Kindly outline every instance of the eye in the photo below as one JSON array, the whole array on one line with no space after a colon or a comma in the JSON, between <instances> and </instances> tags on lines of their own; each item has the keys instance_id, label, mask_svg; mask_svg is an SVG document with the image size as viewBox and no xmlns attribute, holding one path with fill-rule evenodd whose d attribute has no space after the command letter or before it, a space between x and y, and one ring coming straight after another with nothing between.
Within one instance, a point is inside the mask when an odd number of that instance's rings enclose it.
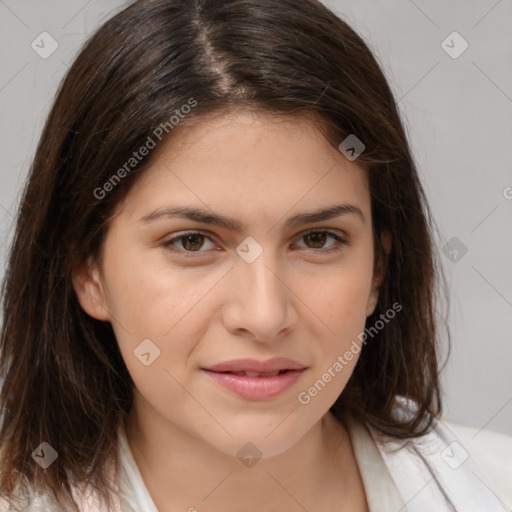
<instances>
[{"instance_id":1,"label":"eye","mask_svg":"<svg viewBox=\"0 0 512 512\"><path fill-rule=\"evenodd\" d=\"M315 252L327 252L339 250L344 246L349 242L337 234L327 230L310 230L301 236L301 240L306 240L307 248ZM334 239L336 241L327 247L328 248L323 247L328 238Z\"/></svg>"},{"instance_id":2,"label":"eye","mask_svg":"<svg viewBox=\"0 0 512 512\"><path fill-rule=\"evenodd\" d=\"M164 242L163 246L175 251L188 253L199 252L206 252L198 250L205 245L204 244L205 239L209 241L215 247L210 237L207 233L199 231L191 231L187 232L184 232ZM176 247L177 242L182 248Z\"/></svg>"},{"instance_id":3,"label":"eye","mask_svg":"<svg viewBox=\"0 0 512 512\"><path fill-rule=\"evenodd\" d=\"M213 246L209 249L215 248L215 244L211 241L211 234L201 231L188 231L183 232L164 242L162 245L172 251L181 253L187 256L191 256L195 253L208 252L208 247L204 250L199 250L204 247L205 239ZM326 230L310 230L301 236L301 240L306 240L306 249L313 252L324 253L339 250L349 242L336 233ZM330 244L327 248L323 247L329 238L333 239L334 243Z\"/></svg>"}]
</instances>

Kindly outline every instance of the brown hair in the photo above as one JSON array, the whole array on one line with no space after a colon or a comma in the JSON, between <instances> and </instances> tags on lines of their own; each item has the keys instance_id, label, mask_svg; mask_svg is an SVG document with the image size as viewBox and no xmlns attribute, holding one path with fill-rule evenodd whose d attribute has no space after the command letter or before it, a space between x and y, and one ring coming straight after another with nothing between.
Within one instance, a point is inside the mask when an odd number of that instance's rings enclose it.
<instances>
[{"instance_id":1,"label":"brown hair","mask_svg":"<svg viewBox=\"0 0 512 512\"><path fill-rule=\"evenodd\" d=\"M197 103L179 123L184 124L216 112L245 109L287 116L312 116L334 148L353 133L367 146L357 161L369 170L376 259L383 251L378 233L387 229L394 239L377 307L366 323L370 326L397 301L403 308L398 320L390 322L365 347L346 388L330 410L339 417L347 412L386 434L406 438L424 434L441 408L436 349L438 336L435 310L438 270L432 237L433 222L393 97L380 66L363 40L342 20L315 0L138 0L111 18L87 41L61 85L43 131L23 194L3 288L4 299L0 367L5 379L0 398L3 419L0 432L0 494L10 498L20 482L71 500L69 481L88 482L107 496L106 462L117 449L117 426L131 409L133 384L119 351L110 323L93 319L81 309L72 285L72 272L90 256L97 256L111 213L152 160L151 155L141 160L105 193L104 185L156 131L192 99ZM58 451L58 459L44 471L31 459L31 452L45 440ZM392 417L393 401L398 394L414 400L418 409L408 420Z\"/></svg>"}]
</instances>

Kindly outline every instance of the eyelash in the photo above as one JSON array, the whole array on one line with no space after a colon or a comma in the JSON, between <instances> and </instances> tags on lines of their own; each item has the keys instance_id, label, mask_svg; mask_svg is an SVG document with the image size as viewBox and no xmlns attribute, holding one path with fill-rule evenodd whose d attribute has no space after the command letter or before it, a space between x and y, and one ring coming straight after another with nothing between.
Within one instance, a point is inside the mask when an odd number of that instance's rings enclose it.
<instances>
[{"instance_id":1,"label":"eyelash","mask_svg":"<svg viewBox=\"0 0 512 512\"><path fill-rule=\"evenodd\" d=\"M336 243L331 245L329 248L325 249L320 248L318 249L308 248L304 249L309 253L321 253L326 254L341 250L344 246L348 245L348 241L338 234L328 230L316 229L312 229L303 233L299 238L300 240L310 234L325 234L335 239ZM198 230L193 231L187 231L183 232L179 235L165 241L162 245L169 250L176 253L180 253L186 257L197 257L202 253L209 252L207 251L191 251L183 249L178 249L173 247L173 244L178 241L192 235L201 235L209 239L213 243L211 238L212 234L206 231Z\"/></svg>"}]
</instances>

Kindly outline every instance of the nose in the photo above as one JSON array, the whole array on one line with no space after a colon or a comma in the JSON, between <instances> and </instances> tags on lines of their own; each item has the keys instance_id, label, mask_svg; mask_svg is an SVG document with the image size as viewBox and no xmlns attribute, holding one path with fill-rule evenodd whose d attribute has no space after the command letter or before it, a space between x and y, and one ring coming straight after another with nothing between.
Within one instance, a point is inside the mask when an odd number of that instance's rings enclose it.
<instances>
[{"instance_id":1,"label":"nose","mask_svg":"<svg viewBox=\"0 0 512 512\"><path fill-rule=\"evenodd\" d=\"M234 335L250 337L259 342L270 342L284 336L293 330L298 317L295 306L294 296L287 281L287 276L281 267L276 263L276 259L271 257L264 251L254 262L248 263L240 259L230 273L229 295L223 308L223 322L226 329Z\"/></svg>"}]
</instances>

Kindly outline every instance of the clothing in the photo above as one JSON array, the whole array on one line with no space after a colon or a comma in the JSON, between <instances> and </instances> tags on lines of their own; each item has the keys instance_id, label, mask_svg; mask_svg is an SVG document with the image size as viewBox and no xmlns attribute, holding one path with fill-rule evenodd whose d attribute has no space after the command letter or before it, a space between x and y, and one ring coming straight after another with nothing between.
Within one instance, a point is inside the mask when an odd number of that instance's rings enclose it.
<instances>
[{"instance_id":1,"label":"clothing","mask_svg":"<svg viewBox=\"0 0 512 512\"><path fill-rule=\"evenodd\" d=\"M428 434L412 442L385 439L381 435L373 433L380 452L406 506L407 512L424 512L434 510L438 512L451 512L455 511L474 512L509 511L512 504L512 439L493 433L486 433L486 437L496 446L492 456L500 463L496 464L497 473L483 471L475 461L481 458L481 451L488 451L484 446L479 446L477 451L468 443L464 443L454 430L458 430L457 426L446 422L437 421L434 429ZM474 435L478 434L478 430L465 428Z\"/></svg>"},{"instance_id":2,"label":"clothing","mask_svg":"<svg viewBox=\"0 0 512 512\"><path fill-rule=\"evenodd\" d=\"M120 460L121 471L120 478L120 485L122 490L120 508L120 512L158 512L158 511L142 479L141 475L133 457L124 429L120 428L119 432Z\"/></svg>"},{"instance_id":3,"label":"clothing","mask_svg":"<svg viewBox=\"0 0 512 512\"><path fill-rule=\"evenodd\" d=\"M370 506L370 512L380 512L399 511L403 506L403 502L379 452L378 448L366 428L359 424L353 422L349 431L355 454L363 479L368 502ZM145 486L132 454L124 431L120 429L120 460L122 465L121 484L123 491L124 502L120 504L120 512L158 512Z\"/></svg>"},{"instance_id":4,"label":"clothing","mask_svg":"<svg viewBox=\"0 0 512 512\"><path fill-rule=\"evenodd\" d=\"M510 511L512 506L512 438L504 435L461 426L444 421L436 421L432 430L424 436L407 440L389 438L355 421L349 421L347 427L365 490L370 512L497 512ZM119 428L119 496L116 496L116 512L158 512L144 483L134 459L123 427ZM73 494L80 506L79 512L102 512L92 491L73 487ZM62 508L51 504L50 500L41 498L25 510L29 512L62 512ZM408 400L398 399L396 413L410 412L413 406ZM8 511L8 506L0 497L0 512Z\"/></svg>"},{"instance_id":5,"label":"clothing","mask_svg":"<svg viewBox=\"0 0 512 512\"><path fill-rule=\"evenodd\" d=\"M462 461L463 450L479 453L475 444L465 443L452 431L462 429L466 438L479 431L466 427L462 427L438 421L432 431L418 440L406 442L388 439L356 422L349 422L348 429L355 455L363 482L370 512L449 512L491 512L508 510L504 505L512 506L512 438L487 431L477 434L483 435L484 445L478 447L494 464L494 469L489 476L495 487L488 484L492 491L485 486L486 478L470 456L456 468L452 467ZM120 432L121 460L124 473L122 485L126 502L120 512L158 512L145 486L132 455L124 432ZM441 455L452 442L459 443L460 447L454 446ZM401 448L397 453L389 453L394 448ZM500 452L506 455L500 463ZM493 457L487 449L493 447ZM449 456L455 447L455 452L450 460Z\"/></svg>"}]
</instances>

